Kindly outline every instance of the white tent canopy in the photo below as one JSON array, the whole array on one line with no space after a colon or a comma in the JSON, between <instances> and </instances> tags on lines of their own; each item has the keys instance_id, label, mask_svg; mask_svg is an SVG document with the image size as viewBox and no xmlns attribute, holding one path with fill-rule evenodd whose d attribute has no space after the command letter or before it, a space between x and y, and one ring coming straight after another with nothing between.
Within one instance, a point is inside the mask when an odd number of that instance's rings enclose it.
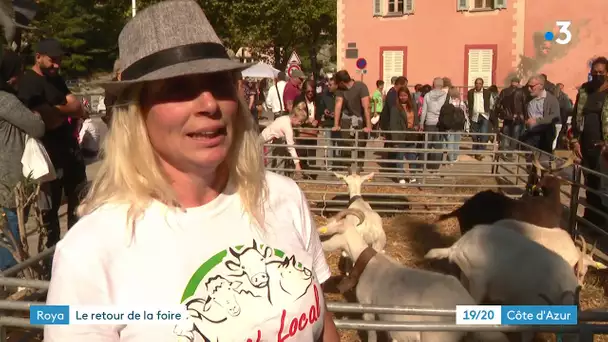
<instances>
[{"instance_id":1,"label":"white tent canopy","mask_svg":"<svg viewBox=\"0 0 608 342\"><path fill-rule=\"evenodd\" d=\"M265 63L260 62L242 71L242 77L261 78L275 78L280 71Z\"/></svg>"}]
</instances>

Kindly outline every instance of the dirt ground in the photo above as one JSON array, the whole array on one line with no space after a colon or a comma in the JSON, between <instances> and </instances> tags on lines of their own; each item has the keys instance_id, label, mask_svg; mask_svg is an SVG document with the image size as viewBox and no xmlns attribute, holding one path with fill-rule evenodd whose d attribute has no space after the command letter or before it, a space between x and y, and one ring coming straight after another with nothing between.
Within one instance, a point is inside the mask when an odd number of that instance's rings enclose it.
<instances>
[{"instance_id":1,"label":"dirt ground","mask_svg":"<svg viewBox=\"0 0 608 342\"><path fill-rule=\"evenodd\" d=\"M383 217L384 228L386 232L388 242L385 250L391 256L409 267L428 269L443 272L455 272L454 267L446 264L430 263L422 258L430 248L445 247L451 245L459 236L458 222L454 219L447 220L436 225L431 223L436 221L437 215L414 215L405 213L394 215L387 215ZM584 310L596 308L608 308L608 276L591 271L587 274L585 287L581 294L581 305ZM365 187L363 192L390 193L419 194L423 193L417 188L404 188L387 186L381 187L371 185ZM301 188L305 191L347 191L345 186L308 184L301 184ZM329 281L325 290L329 301L356 301L352 295L347 294L348 300L333 288L334 281ZM344 330L340 332L342 342L366 341L366 334L351 330ZM338 268L340 252L335 252L327 255L333 275L339 278L340 272ZM554 334L538 334L536 341L556 341ZM323 201L322 195L311 194L307 196L313 207L319 202ZM360 315L352 315L336 314L337 318L361 319ZM328 218L315 214L315 222L321 225L325 223ZM416 196L416 201L437 201L437 198ZM608 336L595 336L594 341L608 341ZM462 188L455 191L465 193L478 190ZM445 191L446 190L437 189L432 192ZM324 213L329 217L334 213ZM493 187L489 184L488 188Z\"/></svg>"}]
</instances>

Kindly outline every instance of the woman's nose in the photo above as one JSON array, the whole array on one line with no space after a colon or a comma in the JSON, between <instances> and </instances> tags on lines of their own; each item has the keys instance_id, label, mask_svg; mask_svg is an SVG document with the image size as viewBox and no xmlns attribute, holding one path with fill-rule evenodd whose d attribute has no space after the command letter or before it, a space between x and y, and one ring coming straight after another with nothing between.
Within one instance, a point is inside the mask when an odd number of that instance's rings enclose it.
<instances>
[{"instance_id":1,"label":"woman's nose","mask_svg":"<svg viewBox=\"0 0 608 342\"><path fill-rule=\"evenodd\" d=\"M196 99L194 100L196 105L196 113L209 116L214 116L218 114L218 104L217 100L213 94L209 91L202 91Z\"/></svg>"}]
</instances>

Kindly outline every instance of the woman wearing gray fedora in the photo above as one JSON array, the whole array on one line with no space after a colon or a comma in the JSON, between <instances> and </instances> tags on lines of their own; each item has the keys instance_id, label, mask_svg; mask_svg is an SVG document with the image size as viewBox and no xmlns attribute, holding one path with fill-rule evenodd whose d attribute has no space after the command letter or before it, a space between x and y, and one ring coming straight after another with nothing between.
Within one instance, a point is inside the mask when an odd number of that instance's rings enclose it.
<instances>
[{"instance_id":1,"label":"woman wearing gray fedora","mask_svg":"<svg viewBox=\"0 0 608 342\"><path fill-rule=\"evenodd\" d=\"M177 0L158 3L139 12L124 28L119 37L120 59L124 66L120 80L102 84L108 92L117 95L110 131L105 141L105 157L86 197L79 208L80 220L57 245L47 304L89 307L87 317L72 314L70 325L46 325L45 341L77 342L232 341L339 341L332 315L327 311L321 286L331 275L304 195L292 179L265 171L258 137L251 114L236 90L235 75L249 66L230 59L201 8L193 0ZM92 314L101 312L99 307L106 307L106 312L125 310L123 319L101 322ZM185 319L168 321L168 311L184 312ZM138 313L140 318L136 321L130 311Z\"/></svg>"}]
</instances>

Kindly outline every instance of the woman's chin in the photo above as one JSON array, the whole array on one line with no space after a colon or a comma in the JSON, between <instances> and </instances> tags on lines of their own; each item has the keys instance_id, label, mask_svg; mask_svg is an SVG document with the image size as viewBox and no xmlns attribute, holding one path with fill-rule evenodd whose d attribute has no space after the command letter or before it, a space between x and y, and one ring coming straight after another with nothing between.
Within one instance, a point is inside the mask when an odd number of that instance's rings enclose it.
<instances>
[{"instance_id":1,"label":"woman's chin","mask_svg":"<svg viewBox=\"0 0 608 342\"><path fill-rule=\"evenodd\" d=\"M199 151L190 156L191 161L198 167L205 168L205 169L216 168L225 161L228 157L228 147L218 146L217 147L206 149L202 151Z\"/></svg>"}]
</instances>

